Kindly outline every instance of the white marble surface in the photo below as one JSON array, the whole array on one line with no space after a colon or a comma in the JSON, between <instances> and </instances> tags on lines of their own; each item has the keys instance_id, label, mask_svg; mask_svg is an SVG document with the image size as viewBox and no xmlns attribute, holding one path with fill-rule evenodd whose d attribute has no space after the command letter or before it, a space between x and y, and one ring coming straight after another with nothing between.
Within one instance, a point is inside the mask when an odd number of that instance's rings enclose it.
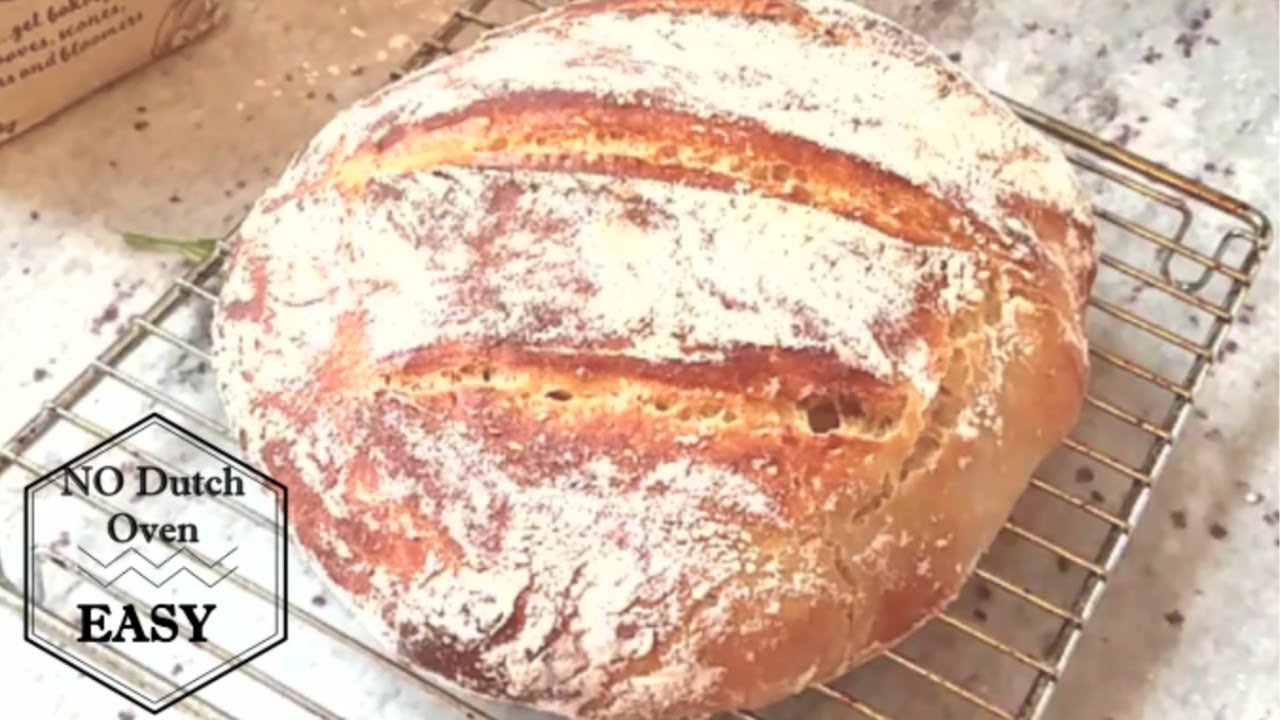
<instances>
[{"instance_id":1,"label":"white marble surface","mask_svg":"<svg viewBox=\"0 0 1280 720\"><path fill-rule=\"evenodd\" d=\"M171 235L217 235L227 229L297 147L336 107L380 83L389 67L407 51L408 33L440 22L446 3L374 1L325 6L294 0L267 3L232 1L230 23L198 46L127 78L16 141L0 146L0 333L6 351L0 365L0 437L7 437L157 295L181 268L175 258L130 252L118 239L122 228ZM1280 716L1280 694L1274 681L1280 647L1277 504L1277 255L1270 256L1248 300L1250 323L1232 331L1236 348L1215 367L1140 525L1048 713L1054 720L1146 718L1260 720ZM1199 3L1104 3L1069 0L998 3L987 0L938 0L920 4L870 3L941 45L983 83L1236 194L1276 216L1279 89L1277 10L1272 2ZM0 609L0 686L19 716L124 718L128 706L22 645L19 616ZM288 655L266 656L263 667L295 676L325 698L325 687L362 688L345 695L351 717L374 704L392 716L436 716L423 696L384 672L349 669L339 651L311 647L301 638ZM13 570L21 474L9 473L0 487L0 561ZM196 398L209 396L200 371L157 357L153 368ZM141 411L106 399L96 408L123 425ZM338 623L347 621L332 603L311 608ZM303 586L293 596L301 605L324 591ZM999 683L974 672L972 683ZM958 710L946 717L983 717Z\"/></svg>"}]
</instances>

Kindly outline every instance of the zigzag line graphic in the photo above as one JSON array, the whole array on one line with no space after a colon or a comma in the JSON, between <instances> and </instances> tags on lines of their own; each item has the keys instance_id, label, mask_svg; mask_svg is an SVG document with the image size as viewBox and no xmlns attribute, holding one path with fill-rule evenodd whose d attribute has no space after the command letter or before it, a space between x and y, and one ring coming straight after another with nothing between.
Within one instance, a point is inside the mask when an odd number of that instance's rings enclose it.
<instances>
[{"instance_id":1,"label":"zigzag line graphic","mask_svg":"<svg viewBox=\"0 0 1280 720\"><path fill-rule=\"evenodd\" d=\"M210 563L189 552L185 546L176 551L158 564L131 546L111 560L105 563L87 550L82 546L77 545L78 549L104 569L108 568L126 555L132 553L143 559L154 568L159 569L175 557L184 553L207 567L212 568L218 565L238 549L238 546L234 547L222 556Z\"/></svg>"},{"instance_id":2,"label":"zigzag line graphic","mask_svg":"<svg viewBox=\"0 0 1280 720\"><path fill-rule=\"evenodd\" d=\"M108 588L125 575L132 573L142 578L155 588L160 588L179 575L185 573L196 579L208 588L212 588L237 570L238 566L227 571L211 583L206 581L184 566L157 584L148 577L133 567L128 568L110 580L105 583L78 563L73 563L79 572L93 580L104 588Z\"/></svg>"}]
</instances>

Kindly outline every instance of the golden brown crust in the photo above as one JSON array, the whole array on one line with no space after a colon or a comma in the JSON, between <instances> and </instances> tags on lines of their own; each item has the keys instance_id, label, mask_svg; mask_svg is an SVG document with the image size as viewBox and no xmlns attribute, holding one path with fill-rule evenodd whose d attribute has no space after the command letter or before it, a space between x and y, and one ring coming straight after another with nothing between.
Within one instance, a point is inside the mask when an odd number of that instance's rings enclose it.
<instances>
[{"instance_id":1,"label":"golden brown crust","mask_svg":"<svg viewBox=\"0 0 1280 720\"><path fill-rule=\"evenodd\" d=\"M670 718L763 704L849 669L924 622L953 596L1007 514L1034 466L1074 422L1086 374L1080 312L1094 271L1089 217L1062 157L918 41L873 15L828 1L613 0L575 4L506 30L357 106L324 131L247 220L238 239L215 330L219 385L244 447L290 488L297 536L328 576L408 660L472 691L584 718ZM688 53L689 37L713 37L722 53ZM771 47L768 59L730 52L734 45ZM825 82L848 103L827 103ZM823 71L837 61L853 80Z\"/></svg>"},{"instance_id":2,"label":"golden brown crust","mask_svg":"<svg viewBox=\"0 0 1280 720\"><path fill-rule=\"evenodd\" d=\"M956 236L950 227L966 218L964 211L867 162L800 138L776 135L760 123L742 119L710 119L664 107L660 98L644 98L632 105L603 105L595 94L534 90L476 103L458 112L434 117L415 126L394 125L335 167L332 181L359 193L372 173L391 175L441 166L510 167L655 179L728 191L740 183L758 192L847 215L895 237L923 244L973 245L996 235L978 226L979 237ZM893 212L900 207L911 207L910 217Z\"/></svg>"}]
</instances>

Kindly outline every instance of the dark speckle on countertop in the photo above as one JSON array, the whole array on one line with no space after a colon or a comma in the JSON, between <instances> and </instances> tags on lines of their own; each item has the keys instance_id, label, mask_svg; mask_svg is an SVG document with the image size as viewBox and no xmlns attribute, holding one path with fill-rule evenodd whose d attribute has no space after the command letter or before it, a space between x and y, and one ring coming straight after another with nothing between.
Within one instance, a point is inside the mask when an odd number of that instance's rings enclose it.
<instances>
[{"instance_id":1,"label":"dark speckle on countertop","mask_svg":"<svg viewBox=\"0 0 1280 720\"><path fill-rule=\"evenodd\" d=\"M1176 510L1170 513L1170 519L1175 528L1180 529L1185 529L1187 526L1187 516L1185 511L1181 510Z\"/></svg>"},{"instance_id":2,"label":"dark speckle on countertop","mask_svg":"<svg viewBox=\"0 0 1280 720\"><path fill-rule=\"evenodd\" d=\"M1216 358L1218 362L1223 362L1227 356L1236 353L1239 349L1238 343L1234 340L1228 339L1223 343L1218 352Z\"/></svg>"},{"instance_id":3,"label":"dark speckle on countertop","mask_svg":"<svg viewBox=\"0 0 1280 720\"><path fill-rule=\"evenodd\" d=\"M33 381L38 382L48 379L49 373L44 367L36 367L33 372Z\"/></svg>"},{"instance_id":4,"label":"dark speckle on countertop","mask_svg":"<svg viewBox=\"0 0 1280 720\"><path fill-rule=\"evenodd\" d=\"M1099 126L1109 123L1115 119L1119 113L1120 99L1118 93L1112 90L1103 90L1089 102L1089 113L1092 119L1097 122Z\"/></svg>"},{"instance_id":5,"label":"dark speckle on countertop","mask_svg":"<svg viewBox=\"0 0 1280 720\"><path fill-rule=\"evenodd\" d=\"M1126 147L1142 133L1128 123L1123 123L1120 128L1119 132L1115 134L1112 140L1113 143L1122 147Z\"/></svg>"},{"instance_id":6,"label":"dark speckle on countertop","mask_svg":"<svg viewBox=\"0 0 1280 720\"><path fill-rule=\"evenodd\" d=\"M183 354L176 357L174 362L169 365L165 376L161 381L163 385L183 387L198 391L203 387L210 370L207 362L189 355Z\"/></svg>"},{"instance_id":7,"label":"dark speckle on countertop","mask_svg":"<svg viewBox=\"0 0 1280 720\"><path fill-rule=\"evenodd\" d=\"M104 326L115 322L119 317L119 309L115 302L112 302L96 317L92 320L91 329L94 334L100 334Z\"/></svg>"},{"instance_id":8,"label":"dark speckle on countertop","mask_svg":"<svg viewBox=\"0 0 1280 720\"><path fill-rule=\"evenodd\" d=\"M1191 58L1198 44L1202 42L1211 45L1218 45L1219 41L1215 38L1204 33L1205 26L1212 17L1212 11L1208 6L1192 15L1186 26L1185 30L1178 35L1174 42L1181 50L1183 57Z\"/></svg>"},{"instance_id":9,"label":"dark speckle on countertop","mask_svg":"<svg viewBox=\"0 0 1280 720\"><path fill-rule=\"evenodd\" d=\"M115 290L114 297L98 316L91 321L91 331L95 334L100 334L104 327L117 321L120 316L119 305L133 296L143 283L142 279L126 283L119 278L112 283Z\"/></svg>"},{"instance_id":10,"label":"dark speckle on countertop","mask_svg":"<svg viewBox=\"0 0 1280 720\"><path fill-rule=\"evenodd\" d=\"M1179 627L1183 625L1185 618L1179 610L1175 609L1164 614L1164 618L1168 624L1174 627Z\"/></svg>"},{"instance_id":11,"label":"dark speckle on countertop","mask_svg":"<svg viewBox=\"0 0 1280 720\"><path fill-rule=\"evenodd\" d=\"M1228 531L1224 526L1217 522L1213 522L1209 527L1209 535L1216 540L1220 540L1225 539L1228 535Z\"/></svg>"}]
</instances>

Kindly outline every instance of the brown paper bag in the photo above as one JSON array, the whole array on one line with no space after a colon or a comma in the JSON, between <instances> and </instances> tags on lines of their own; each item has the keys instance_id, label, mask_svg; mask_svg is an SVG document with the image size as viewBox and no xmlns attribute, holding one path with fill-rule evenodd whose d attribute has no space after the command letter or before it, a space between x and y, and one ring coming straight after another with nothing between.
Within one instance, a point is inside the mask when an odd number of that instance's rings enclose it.
<instances>
[{"instance_id":1,"label":"brown paper bag","mask_svg":"<svg viewBox=\"0 0 1280 720\"><path fill-rule=\"evenodd\" d=\"M177 48L210 29L220 17L218 0L0 0L0 144L79 98L110 81Z\"/></svg>"}]
</instances>

